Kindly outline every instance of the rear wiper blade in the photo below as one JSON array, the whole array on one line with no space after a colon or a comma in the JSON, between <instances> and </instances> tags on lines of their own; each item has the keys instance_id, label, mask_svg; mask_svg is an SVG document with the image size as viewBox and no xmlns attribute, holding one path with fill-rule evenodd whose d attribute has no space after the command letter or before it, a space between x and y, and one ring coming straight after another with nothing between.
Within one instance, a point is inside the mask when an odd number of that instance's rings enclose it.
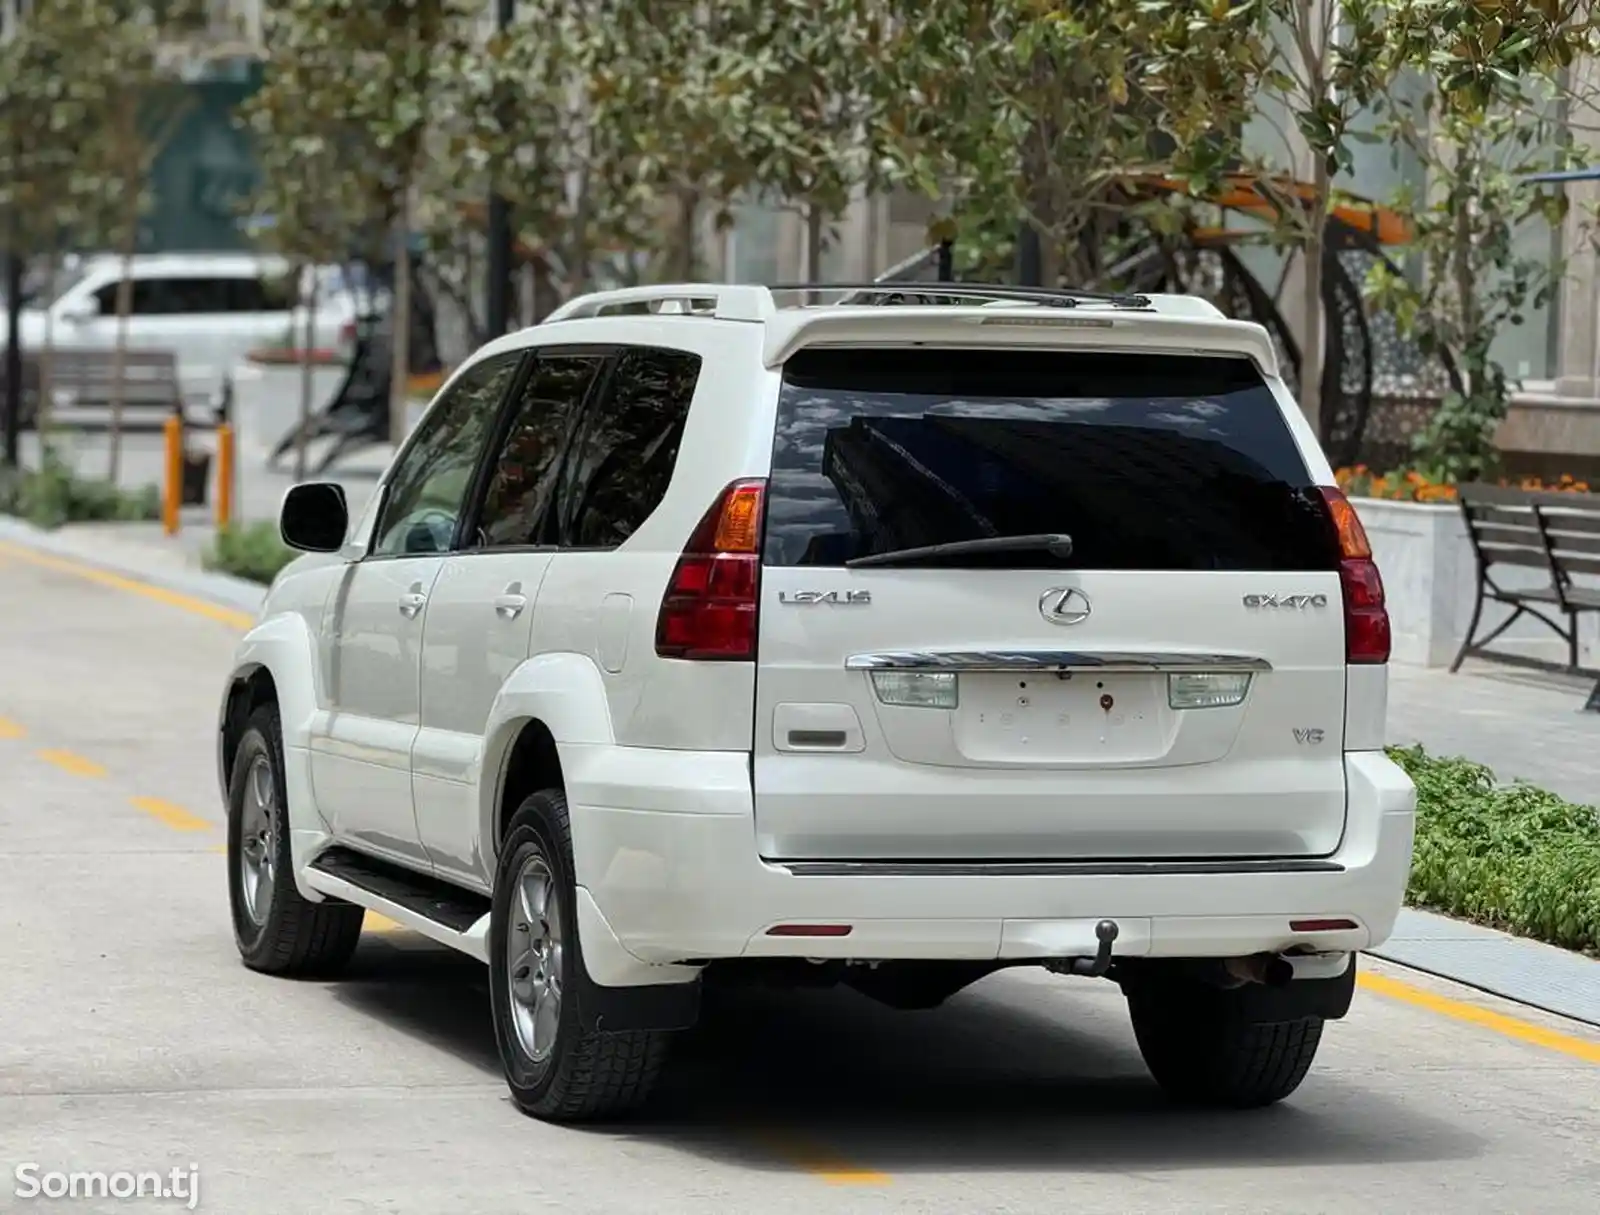
<instances>
[{"instance_id":1,"label":"rear wiper blade","mask_svg":"<svg viewBox=\"0 0 1600 1215\"><path fill-rule=\"evenodd\" d=\"M844 562L847 568L908 565L936 562L944 558L980 554L998 554L1010 552L1045 552L1062 559L1070 557L1073 547L1071 536L1063 534L1035 534L1030 535L983 538L896 550L853 558Z\"/></svg>"}]
</instances>

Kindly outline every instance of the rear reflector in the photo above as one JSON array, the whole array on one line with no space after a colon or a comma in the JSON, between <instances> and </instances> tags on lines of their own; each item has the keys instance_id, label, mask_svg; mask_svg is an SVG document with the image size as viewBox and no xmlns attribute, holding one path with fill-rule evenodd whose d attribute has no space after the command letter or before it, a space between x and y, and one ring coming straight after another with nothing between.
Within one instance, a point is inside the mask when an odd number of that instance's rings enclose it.
<instances>
[{"instance_id":1,"label":"rear reflector","mask_svg":"<svg viewBox=\"0 0 1600 1215\"><path fill-rule=\"evenodd\" d=\"M1359 927L1354 921L1347 919L1338 919L1307 919L1290 921L1290 930L1297 933L1312 933L1355 930Z\"/></svg>"},{"instance_id":2,"label":"rear reflector","mask_svg":"<svg viewBox=\"0 0 1600 1215\"><path fill-rule=\"evenodd\" d=\"M656 647L657 656L689 660L751 661L755 655L760 565L759 551L762 531L765 480L736 481L725 487L690 536L670 578L657 616Z\"/></svg>"},{"instance_id":3,"label":"rear reflector","mask_svg":"<svg viewBox=\"0 0 1600 1215\"><path fill-rule=\"evenodd\" d=\"M872 671L871 678L875 693L880 702L889 706L917 708L955 709L959 702L959 689L957 673L951 672Z\"/></svg>"},{"instance_id":4,"label":"rear reflector","mask_svg":"<svg viewBox=\"0 0 1600 1215\"><path fill-rule=\"evenodd\" d=\"M850 935L853 929L851 925L827 924L784 924L774 926L768 929L766 935L778 937L817 937L838 938Z\"/></svg>"},{"instance_id":5,"label":"rear reflector","mask_svg":"<svg viewBox=\"0 0 1600 1215\"><path fill-rule=\"evenodd\" d=\"M1347 664L1383 664L1389 660L1391 649L1391 628L1381 576L1372 556L1370 543L1355 509L1339 489L1324 486L1320 491L1327 508L1340 548L1340 573L1345 621Z\"/></svg>"},{"instance_id":6,"label":"rear reflector","mask_svg":"<svg viewBox=\"0 0 1600 1215\"><path fill-rule=\"evenodd\" d=\"M1249 687L1250 675L1245 673L1175 672L1168 675L1168 698L1170 707L1179 710L1237 706L1243 702Z\"/></svg>"}]
</instances>

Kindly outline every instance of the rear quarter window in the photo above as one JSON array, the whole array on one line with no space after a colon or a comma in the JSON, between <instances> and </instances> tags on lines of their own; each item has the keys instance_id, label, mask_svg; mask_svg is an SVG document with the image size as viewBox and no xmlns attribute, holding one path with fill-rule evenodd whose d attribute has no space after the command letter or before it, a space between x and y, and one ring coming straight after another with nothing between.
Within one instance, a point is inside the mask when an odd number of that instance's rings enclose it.
<instances>
[{"instance_id":1,"label":"rear quarter window","mask_svg":"<svg viewBox=\"0 0 1600 1215\"><path fill-rule=\"evenodd\" d=\"M1336 568L1337 553L1327 514L1279 406L1254 364L1242 357L1052 351L822 348L799 352L785 367L775 434L764 556L768 566L834 566L870 554L992 537L1066 533L1073 541L1070 557L1024 551L961 557L946 563L957 567L1292 571Z\"/></svg>"}]
</instances>

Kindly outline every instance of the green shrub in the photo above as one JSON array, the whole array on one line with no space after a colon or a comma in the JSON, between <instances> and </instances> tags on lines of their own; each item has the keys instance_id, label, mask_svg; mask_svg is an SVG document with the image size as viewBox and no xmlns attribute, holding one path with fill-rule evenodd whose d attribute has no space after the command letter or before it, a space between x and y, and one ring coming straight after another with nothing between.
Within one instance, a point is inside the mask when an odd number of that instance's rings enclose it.
<instances>
[{"instance_id":1,"label":"green shrub","mask_svg":"<svg viewBox=\"0 0 1600 1215\"><path fill-rule=\"evenodd\" d=\"M280 570L299 554L282 544L276 523L259 521L251 524L220 529L212 545L202 554L205 568L263 584L270 584Z\"/></svg>"},{"instance_id":2,"label":"green shrub","mask_svg":"<svg viewBox=\"0 0 1600 1215\"><path fill-rule=\"evenodd\" d=\"M0 513L20 517L41 528L54 529L70 522L151 521L160 519L160 494L154 485L128 491L103 479L82 476L48 443L43 450L39 469L0 470Z\"/></svg>"},{"instance_id":3,"label":"green shrub","mask_svg":"<svg viewBox=\"0 0 1600 1215\"><path fill-rule=\"evenodd\" d=\"M1527 783L1499 785L1490 769L1463 759L1432 758L1418 748L1394 748L1389 753L1411 776L1418 788L1416 847L1407 898L1411 903L1574 950L1600 954L1600 822L1593 807L1576 805Z\"/></svg>"}]
</instances>

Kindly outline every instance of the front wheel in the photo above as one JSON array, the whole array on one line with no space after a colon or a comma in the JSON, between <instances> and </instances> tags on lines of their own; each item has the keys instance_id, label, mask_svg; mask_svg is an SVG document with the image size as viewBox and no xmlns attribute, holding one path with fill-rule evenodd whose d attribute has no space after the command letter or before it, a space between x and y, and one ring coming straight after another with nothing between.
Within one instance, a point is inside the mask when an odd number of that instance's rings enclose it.
<instances>
[{"instance_id":1,"label":"front wheel","mask_svg":"<svg viewBox=\"0 0 1600 1215\"><path fill-rule=\"evenodd\" d=\"M316 904L302 897L295 886L286 799L281 726L276 706L256 709L235 752L229 791L227 844L231 911L238 949L246 966L260 972L301 977L332 977L344 967L359 942L364 915L362 907L332 899Z\"/></svg>"},{"instance_id":2,"label":"front wheel","mask_svg":"<svg viewBox=\"0 0 1600 1215\"><path fill-rule=\"evenodd\" d=\"M1325 1019L1319 1016L1304 1016L1285 1021L1262 1021L1249 1018L1235 992L1206 990L1196 999L1174 999L1174 992L1129 992L1130 1013L1139 1049L1153 1078L1172 1097L1186 1104L1239 1109L1260 1108L1281 1101L1297 1089L1310 1069L1321 1039Z\"/></svg>"},{"instance_id":3,"label":"front wheel","mask_svg":"<svg viewBox=\"0 0 1600 1215\"><path fill-rule=\"evenodd\" d=\"M577 924L570 835L565 795L553 788L527 797L512 819L497 869L489 937L492 1009L497 1042L514 1103L526 1114L550 1121L589 1121L626 1114L644 1102L652 1089L665 1054L668 1035L658 1031L599 1032L583 1023L580 1005L585 981Z\"/></svg>"}]
</instances>

